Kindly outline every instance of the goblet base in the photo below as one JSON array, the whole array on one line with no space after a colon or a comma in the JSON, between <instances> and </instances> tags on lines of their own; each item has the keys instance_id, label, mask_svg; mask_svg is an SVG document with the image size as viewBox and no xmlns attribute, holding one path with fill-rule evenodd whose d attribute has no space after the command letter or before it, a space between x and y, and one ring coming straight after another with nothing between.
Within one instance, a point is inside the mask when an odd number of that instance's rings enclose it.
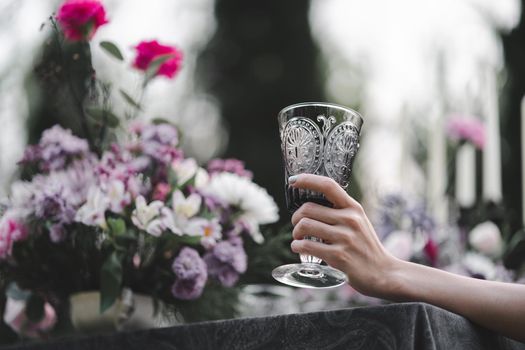
<instances>
[{"instance_id":1,"label":"goblet base","mask_svg":"<svg viewBox=\"0 0 525 350\"><path fill-rule=\"evenodd\" d=\"M272 276L278 281L285 284L296 287L318 289L338 287L348 281L347 276L342 272L329 266L310 263L298 263L279 266L272 271Z\"/></svg>"}]
</instances>

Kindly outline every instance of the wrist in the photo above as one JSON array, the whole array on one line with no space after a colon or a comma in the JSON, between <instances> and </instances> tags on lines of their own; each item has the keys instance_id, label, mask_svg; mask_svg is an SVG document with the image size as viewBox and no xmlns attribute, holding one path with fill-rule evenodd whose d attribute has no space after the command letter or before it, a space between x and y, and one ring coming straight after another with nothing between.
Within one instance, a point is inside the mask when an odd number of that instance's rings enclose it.
<instances>
[{"instance_id":1,"label":"wrist","mask_svg":"<svg viewBox=\"0 0 525 350\"><path fill-rule=\"evenodd\" d=\"M393 301L413 301L413 296L410 289L412 285L411 278L411 266L414 264L394 257L392 257L392 260L386 270L386 275L384 288L385 294L384 298Z\"/></svg>"}]
</instances>

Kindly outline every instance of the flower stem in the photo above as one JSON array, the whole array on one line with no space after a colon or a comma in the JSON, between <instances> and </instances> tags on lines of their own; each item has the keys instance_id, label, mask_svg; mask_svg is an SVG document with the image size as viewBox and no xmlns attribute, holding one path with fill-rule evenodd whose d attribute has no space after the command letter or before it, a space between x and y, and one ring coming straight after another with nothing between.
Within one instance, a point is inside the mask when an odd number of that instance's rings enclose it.
<instances>
[{"instance_id":1,"label":"flower stem","mask_svg":"<svg viewBox=\"0 0 525 350\"><path fill-rule=\"evenodd\" d=\"M52 15L50 19L53 29L55 33L55 38L58 50L59 58L65 69L66 73L66 81L68 85L71 95L78 110L80 116L80 120L83 131L91 149L97 152L91 133L87 120L87 117L84 111L83 104L80 98L77 94L73 84L71 80L70 73L70 67L64 58L62 47L62 43L59 39L60 35L60 31Z\"/></svg>"}]
</instances>

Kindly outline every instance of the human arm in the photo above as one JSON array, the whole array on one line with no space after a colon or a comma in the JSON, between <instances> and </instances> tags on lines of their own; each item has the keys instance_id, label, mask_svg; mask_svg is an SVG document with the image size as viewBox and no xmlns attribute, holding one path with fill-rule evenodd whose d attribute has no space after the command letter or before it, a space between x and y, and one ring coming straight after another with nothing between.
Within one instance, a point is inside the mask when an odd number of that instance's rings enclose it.
<instances>
[{"instance_id":1,"label":"human arm","mask_svg":"<svg viewBox=\"0 0 525 350\"><path fill-rule=\"evenodd\" d=\"M400 260L388 253L381 244L373 227L360 204L352 198L334 181L326 177L308 174L302 174L290 180L291 186L308 189L323 193L335 208L329 208L313 203L306 203L293 214L292 221L294 226L293 235L292 250L297 253L314 255L322 259L332 266L346 273L352 287L364 294L394 301L419 301L433 304L461 315L482 326L521 341L525 341L525 285L487 281L457 275L433 268ZM312 235L323 239L326 243L313 242L302 238Z\"/></svg>"}]
</instances>

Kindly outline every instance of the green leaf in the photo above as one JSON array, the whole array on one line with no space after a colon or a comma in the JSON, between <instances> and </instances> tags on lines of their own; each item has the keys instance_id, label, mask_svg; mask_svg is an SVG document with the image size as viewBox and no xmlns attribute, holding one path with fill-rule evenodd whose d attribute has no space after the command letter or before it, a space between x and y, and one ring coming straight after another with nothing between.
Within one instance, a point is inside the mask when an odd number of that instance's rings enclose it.
<instances>
[{"instance_id":1,"label":"green leaf","mask_svg":"<svg viewBox=\"0 0 525 350\"><path fill-rule=\"evenodd\" d=\"M25 301L26 300L30 297L32 293L30 291L26 290L22 290L15 282L11 282L7 287L5 293L7 297L16 300L21 300Z\"/></svg>"},{"instance_id":2,"label":"green leaf","mask_svg":"<svg viewBox=\"0 0 525 350\"><path fill-rule=\"evenodd\" d=\"M174 125L171 122L166 119L162 118L158 117L160 118L155 118L150 121L155 125L158 125L163 124Z\"/></svg>"},{"instance_id":3,"label":"green leaf","mask_svg":"<svg viewBox=\"0 0 525 350\"><path fill-rule=\"evenodd\" d=\"M121 89L119 89L120 94L121 94L125 101L133 107L139 110L142 110L142 108L139 103L134 100L128 93Z\"/></svg>"},{"instance_id":4,"label":"green leaf","mask_svg":"<svg viewBox=\"0 0 525 350\"><path fill-rule=\"evenodd\" d=\"M118 126L120 122L119 118L112 112L98 107L87 107L86 112L91 118L100 123L107 123L108 126L113 128Z\"/></svg>"},{"instance_id":5,"label":"green leaf","mask_svg":"<svg viewBox=\"0 0 525 350\"><path fill-rule=\"evenodd\" d=\"M107 122L109 127L113 128L117 127L120 123L120 121L118 117L112 113L108 113L107 118Z\"/></svg>"},{"instance_id":6,"label":"green leaf","mask_svg":"<svg viewBox=\"0 0 525 350\"><path fill-rule=\"evenodd\" d=\"M38 322L42 320L44 316L45 312L44 307L44 303L45 303L44 299L37 295L33 294L29 299L27 302L25 312L30 321L34 322Z\"/></svg>"},{"instance_id":7,"label":"green leaf","mask_svg":"<svg viewBox=\"0 0 525 350\"><path fill-rule=\"evenodd\" d=\"M107 221L112 234L116 236L118 236L122 235L126 233L126 225L124 220L120 218L109 218Z\"/></svg>"},{"instance_id":8,"label":"green leaf","mask_svg":"<svg viewBox=\"0 0 525 350\"><path fill-rule=\"evenodd\" d=\"M103 118L104 118L105 112L104 110L98 107L86 107L86 113L95 120L98 121L102 122Z\"/></svg>"},{"instance_id":9,"label":"green leaf","mask_svg":"<svg viewBox=\"0 0 525 350\"><path fill-rule=\"evenodd\" d=\"M100 309L100 313L102 313L114 304L121 292L122 274L123 273L122 264L116 252L114 251L108 256L101 269L100 282L101 290Z\"/></svg>"},{"instance_id":10,"label":"green leaf","mask_svg":"<svg viewBox=\"0 0 525 350\"><path fill-rule=\"evenodd\" d=\"M177 237L177 241L184 244L192 245L196 245L200 244L201 238L200 236L195 236L183 235Z\"/></svg>"},{"instance_id":11,"label":"green leaf","mask_svg":"<svg viewBox=\"0 0 525 350\"><path fill-rule=\"evenodd\" d=\"M115 58L121 61L123 61L124 58L119 48L113 43L109 41L102 41L100 44L101 48L103 49L109 54Z\"/></svg>"},{"instance_id":12,"label":"green leaf","mask_svg":"<svg viewBox=\"0 0 525 350\"><path fill-rule=\"evenodd\" d=\"M151 80L156 76L160 68L160 66L168 60L174 57L174 55L172 54L168 54L166 55L162 55L154 59L148 66L145 73L145 79L143 85L144 86L146 86L149 82Z\"/></svg>"}]
</instances>

